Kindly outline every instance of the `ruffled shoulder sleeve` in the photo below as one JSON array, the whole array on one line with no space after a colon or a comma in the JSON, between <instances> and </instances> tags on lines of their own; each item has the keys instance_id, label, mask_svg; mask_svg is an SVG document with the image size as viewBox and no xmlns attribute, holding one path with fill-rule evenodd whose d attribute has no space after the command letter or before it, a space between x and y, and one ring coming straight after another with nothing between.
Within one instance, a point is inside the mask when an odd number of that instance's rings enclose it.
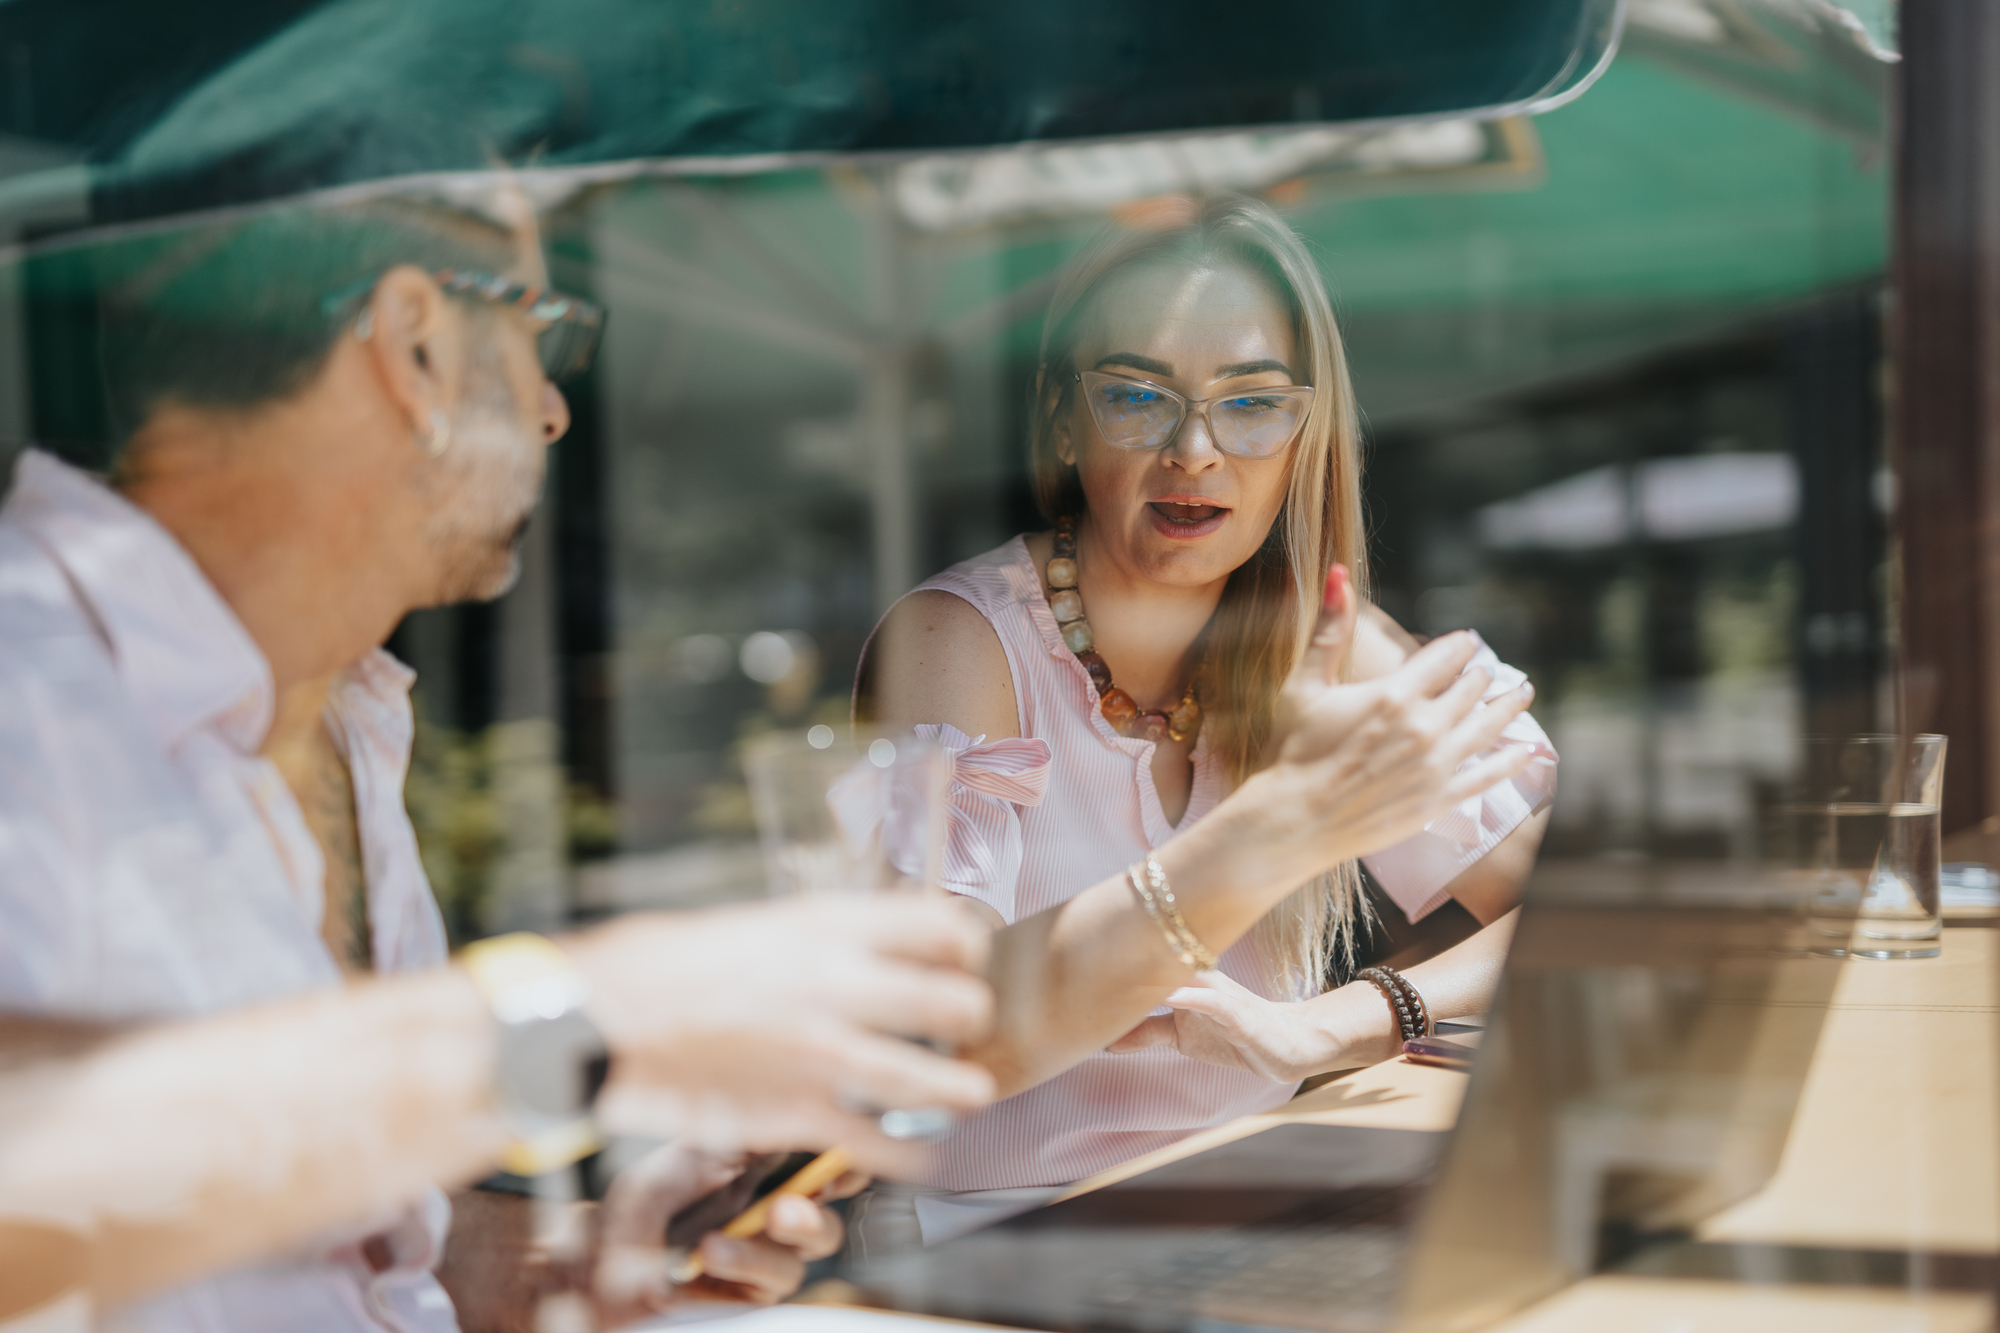
<instances>
[{"instance_id":1,"label":"ruffled shoulder sleeve","mask_svg":"<svg viewBox=\"0 0 2000 1333\"><path fill-rule=\"evenodd\" d=\"M1362 859L1365 865L1412 923L1436 909L1449 899L1444 887L1553 799L1559 758L1543 728L1528 713L1522 713L1502 733L1502 744L1528 743L1535 751L1524 772L1459 805L1404 842ZM1511 691L1527 679L1525 673L1500 661L1489 646L1482 644L1467 668L1484 667L1494 676L1484 698L1490 700Z\"/></svg>"},{"instance_id":2,"label":"ruffled shoulder sleeve","mask_svg":"<svg viewBox=\"0 0 2000 1333\"><path fill-rule=\"evenodd\" d=\"M942 885L948 890L986 903L1011 925L1016 918L1016 890L1023 857L1022 807L1040 805L1046 791L1053 754L1048 744L1041 739L1009 739L987 742L983 736L973 738L950 724L925 724L913 728L916 735L934 740L946 753L951 764Z\"/></svg>"}]
</instances>

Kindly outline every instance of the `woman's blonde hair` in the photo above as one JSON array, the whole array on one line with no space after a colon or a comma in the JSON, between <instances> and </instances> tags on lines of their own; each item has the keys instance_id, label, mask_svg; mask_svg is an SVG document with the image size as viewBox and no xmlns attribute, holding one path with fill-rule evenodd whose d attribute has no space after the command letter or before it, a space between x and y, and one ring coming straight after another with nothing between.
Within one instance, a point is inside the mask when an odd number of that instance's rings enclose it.
<instances>
[{"instance_id":1,"label":"woman's blonde hair","mask_svg":"<svg viewBox=\"0 0 2000 1333\"><path fill-rule=\"evenodd\" d=\"M1257 552L1231 574L1209 630L1198 682L1208 741L1232 789L1269 762L1280 688L1303 653L1329 568L1337 560L1349 569L1356 595L1367 595L1366 543L1360 493L1359 427L1344 352L1323 276L1300 238L1264 202L1235 194L1169 201L1099 235L1061 274L1047 315L1038 364L1031 447L1035 499L1048 518L1083 514L1086 503L1075 467L1060 458L1058 425L1073 408L1076 379L1075 348L1095 301L1112 275L1141 264L1175 264L1193 271L1236 263L1265 278L1289 309L1305 380L1318 391L1291 453L1285 504ZM1358 866L1348 862L1302 886L1260 922L1259 934L1294 990L1311 994L1323 985L1336 950L1351 960L1358 915L1365 911Z\"/></svg>"}]
</instances>

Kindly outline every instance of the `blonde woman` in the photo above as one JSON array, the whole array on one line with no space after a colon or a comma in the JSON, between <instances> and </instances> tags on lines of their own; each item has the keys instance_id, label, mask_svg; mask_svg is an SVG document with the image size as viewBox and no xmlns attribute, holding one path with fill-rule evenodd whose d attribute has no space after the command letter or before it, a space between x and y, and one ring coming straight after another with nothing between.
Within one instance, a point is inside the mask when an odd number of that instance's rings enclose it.
<instances>
[{"instance_id":1,"label":"blonde woman","mask_svg":"<svg viewBox=\"0 0 2000 1333\"><path fill-rule=\"evenodd\" d=\"M994 927L998 1034L978 1051L1007 1098L945 1141L936 1184L948 1191L1002 1191L1067 1183L1221 1121L1281 1104L1309 1074L1387 1059L1402 1042L1392 999L1367 980L1326 991L1330 961L1352 948L1361 857L1412 920L1454 895L1487 924L1508 913L1538 842L1556 758L1525 709L1533 690L1468 633L1419 646L1367 603L1355 405L1323 280L1296 236L1260 202L1222 197L1105 237L1063 276L1044 331L1032 451L1038 498L1056 530L1016 538L929 581L891 609L864 658L856 705L873 722L939 737L956 754L946 884ZM1482 1009L1505 947L1510 920L1407 972L1434 1018Z\"/></svg>"}]
</instances>

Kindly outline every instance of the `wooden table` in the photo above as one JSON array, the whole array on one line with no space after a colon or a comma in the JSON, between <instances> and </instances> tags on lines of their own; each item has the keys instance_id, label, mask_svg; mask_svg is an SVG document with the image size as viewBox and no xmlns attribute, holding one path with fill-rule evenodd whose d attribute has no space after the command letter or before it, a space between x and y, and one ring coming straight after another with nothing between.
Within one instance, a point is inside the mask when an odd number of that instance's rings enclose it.
<instances>
[{"instance_id":1,"label":"wooden table","mask_svg":"<svg viewBox=\"0 0 2000 1333\"><path fill-rule=\"evenodd\" d=\"M2000 1253L2000 920L1972 918L1948 923L1940 958L1892 962L1852 960L1842 964L1779 1168L1765 1189L1710 1219L1698 1232L1702 1241L1953 1255ZM1780 1285L1598 1275L1493 1327L1509 1333L1726 1333L1796 1328L1835 1333L1985 1333L1995 1325L1992 1293ZM1076 1184L1067 1198L1285 1122L1445 1130L1454 1123L1468 1081L1465 1075L1395 1060L1330 1082L1275 1111L1224 1125Z\"/></svg>"},{"instance_id":2,"label":"wooden table","mask_svg":"<svg viewBox=\"0 0 2000 1333\"><path fill-rule=\"evenodd\" d=\"M2000 1254L2000 932L2000 921L1948 921L1941 958L1892 962L1849 960L1842 967L1778 1170L1764 1190L1708 1220L1699 1230L1700 1240L1931 1254ZM1798 1328L1827 1333L1985 1333L1994 1326L1993 1293L1823 1286L1772 1286L1692 1280L1595 1276L1496 1326L1507 1333L1728 1333Z\"/></svg>"}]
</instances>

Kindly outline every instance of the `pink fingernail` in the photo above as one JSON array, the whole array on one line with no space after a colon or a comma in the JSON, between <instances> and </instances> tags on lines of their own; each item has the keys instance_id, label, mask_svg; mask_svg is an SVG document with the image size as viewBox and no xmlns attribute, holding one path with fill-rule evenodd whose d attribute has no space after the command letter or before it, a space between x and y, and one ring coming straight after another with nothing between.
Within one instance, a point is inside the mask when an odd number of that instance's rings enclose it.
<instances>
[{"instance_id":1,"label":"pink fingernail","mask_svg":"<svg viewBox=\"0 0 2000 1333\"><path fill-rule=\"evenodd\" d=\"M1328 570L1323 599L1324 610L1339 612L1346 609L1349 575L1344 565L1336 563Z\"/></svg>"}]
</instances>

